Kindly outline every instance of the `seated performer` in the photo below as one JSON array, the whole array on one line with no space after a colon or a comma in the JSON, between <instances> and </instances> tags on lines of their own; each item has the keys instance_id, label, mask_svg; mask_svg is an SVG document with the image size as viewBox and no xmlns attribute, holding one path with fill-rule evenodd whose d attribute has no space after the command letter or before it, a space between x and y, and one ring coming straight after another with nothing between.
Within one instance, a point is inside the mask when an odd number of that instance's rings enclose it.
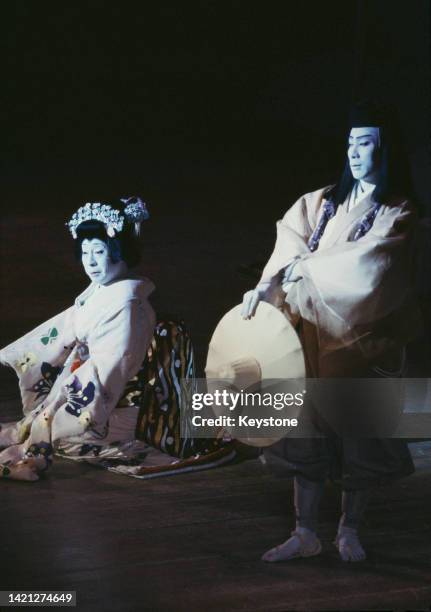
<instances>
[{"instance_id":1,"label":"seated performer","mask_svg":"<svg viewBox=\"0 0 431 612\"><path fill-rule=\"evenodd\" d=\"M244 295L242 317L251 318L260 300L265 300L282 309L296 328L301 340L306 360L307 376L317 378L366 378L403 376L405 345L410 338L416 317L410 290L410 260L412 237L416 216L408 170L395 121L385 108L372 103L355 105L351 115L346 165L338 184L303 195L288 211L278 224L276 246L256 288ZM404 440L373 437L347 438L335 434L322 414L311 416L319 436L304 438L285 438L265 452L269 464L294 478L294 502L296 514L296 527L287 541L265 553L263 560L273 562L320 554L322 547L317 535L318 508L326 477L339 478L343 487L341 517L335 542L343 561L360 561L366 557L357 532L372 488L411 473L414 469L407 445Z\"/></svg>"},{"instance_id":2,"label":"seated performer","mask_svg":"<svg viewBox=\"0 0 431 612\"><path fill-rule=\"evenodd\" d=\"M70 308L41 325L0 352L1 362L14 368L18 373L25 417L20 422L1 425L0 434L0 476L22 480L36 480L51 462L53 450L78 458L95 445L99 456L110 456L121 451L121 444L134 440L139 407L132 404L116 408L127 382L136 375L146 355L156 323L154 312L147 299L155 287L149 280L135 276L131 269L139 260L137 236L141 222L149 216L145 204L138 198L127 198L115 204L90 203L78 209L67 224L76 244L77 254L91 283Z\"/></svg>"}]
</instances>

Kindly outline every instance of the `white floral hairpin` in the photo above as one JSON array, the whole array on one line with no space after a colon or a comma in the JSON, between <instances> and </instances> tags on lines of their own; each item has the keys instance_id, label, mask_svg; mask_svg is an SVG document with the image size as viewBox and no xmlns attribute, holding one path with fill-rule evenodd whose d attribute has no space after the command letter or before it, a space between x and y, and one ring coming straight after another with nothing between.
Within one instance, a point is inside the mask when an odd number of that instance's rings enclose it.
<instances>
[{"instance_id":1,"label":"white floral hairpin","mask_svg":"<svg viewBox=\"0 0 431 612\"><path fill-rule=\"evenodd\" d=\"M136 196L125 198L120 198L120 200L126 205L124 211L127 221L134 223L135 231L136 235L140 235L140 228L142 221L149 219L149 212L145 203L142 199Z\"/></svg>"},{"instance_id":2,"label":"white floral hairpin","mask_svg":"<svg viewBox=\"0 0 431 612\"><path fill-rule=\"evenodd\" d=\"M98 202L94 203L87 203L76 211L66 225L69 229L73 238L77 239L77 227L85 221L94 220L102 222L105 225L108 236L113 237L122 230L126 220L131 223L134 223L136 235L139 235L141 222L149 218L149 213L145 203L138 197L130 197L119 199L126 205L123 213L109 205Z\"/></svg>"},{"instance_id":3,"label":"white floral hairpin","mask_svg":"<svg viewBox=\"0 0 431 612\"><path fill-rule=\"evenodd\" d=\"M101 203L87 203L81 207L73 214L71 219L66 224L75 240L77 236L76 228L84 221L95 220L102 222L106 225L108 236L113 237L116 232L120 232L123 228L125 217L121 214L119 210L114 209L110 205Z\"/></svg>"}]
</instances>

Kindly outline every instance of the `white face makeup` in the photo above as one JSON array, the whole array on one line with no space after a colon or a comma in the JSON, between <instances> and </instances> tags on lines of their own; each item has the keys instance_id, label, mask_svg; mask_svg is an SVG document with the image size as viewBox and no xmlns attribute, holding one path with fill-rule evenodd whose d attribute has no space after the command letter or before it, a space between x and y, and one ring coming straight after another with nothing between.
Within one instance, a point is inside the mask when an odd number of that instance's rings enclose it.
<instances>
[{"instance_id":1,"label":"white face makeup","mask_svg":"<svg viewBox=\"0 0 431 612\"><path fill-rule=\"evenodd\" d=\"M369 182L375 182L377 177L378 164L377 157L377 153L379 146L379 128L375 127L356 127L351 129L349 137L349 143L347 153L352 174L356 180L363 180Z\"/></svg>"},{"instance_id":2,"label":"white face makeup","mask_svg":"<svg viewBox=\"0 0 431 612\"><path fill-rule=\"evenodd\" d=\"M81 258L84 269L86 273L92 281L102 285L107 285L121 276L126 272L127 266L124 261L113 263L110 258L108 248L104 241L97 239L84 239L81 246L82 254Z\"/></svg>"}]
</instances>

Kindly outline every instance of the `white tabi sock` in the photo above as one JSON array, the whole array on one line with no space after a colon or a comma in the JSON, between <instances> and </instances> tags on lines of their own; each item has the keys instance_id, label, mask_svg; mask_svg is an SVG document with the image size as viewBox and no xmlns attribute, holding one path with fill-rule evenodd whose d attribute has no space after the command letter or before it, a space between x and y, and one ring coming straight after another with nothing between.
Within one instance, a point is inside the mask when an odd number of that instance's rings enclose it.
<instances>
[{"instance_id":1,"label":"white tabi sock","mask_svg":"<svg viewBox=\"0 0 431 612\"><path fill-rule=\"evenodd\" d=\"M269 550L262 556L262 560L268 562L276 562L285 561L296 558L307 557L316 555L320 553L322 548L319 540L315 532L303 527L297 526L292 533L290 538L284 543Z\"/></svg>"}]
</instances>

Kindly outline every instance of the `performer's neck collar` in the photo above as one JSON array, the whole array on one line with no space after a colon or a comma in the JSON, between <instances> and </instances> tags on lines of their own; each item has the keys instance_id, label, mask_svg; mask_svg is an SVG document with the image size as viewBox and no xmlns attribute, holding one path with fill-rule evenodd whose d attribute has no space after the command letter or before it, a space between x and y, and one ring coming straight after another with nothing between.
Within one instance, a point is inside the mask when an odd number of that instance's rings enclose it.
<instances>
[{"instance_id":1,"label":"performer's neck collar","mask_svg":"<svg viewBox=\"0 0 431 612\"><path fill-rule=\"evenodd\" d=\"M376 186L374 183L368 182L362 179L358 181L357 180L358 192L357 190L358 195L364 195L369 193L374 190L375 186Z\"/></svg>"}]
</instances>

